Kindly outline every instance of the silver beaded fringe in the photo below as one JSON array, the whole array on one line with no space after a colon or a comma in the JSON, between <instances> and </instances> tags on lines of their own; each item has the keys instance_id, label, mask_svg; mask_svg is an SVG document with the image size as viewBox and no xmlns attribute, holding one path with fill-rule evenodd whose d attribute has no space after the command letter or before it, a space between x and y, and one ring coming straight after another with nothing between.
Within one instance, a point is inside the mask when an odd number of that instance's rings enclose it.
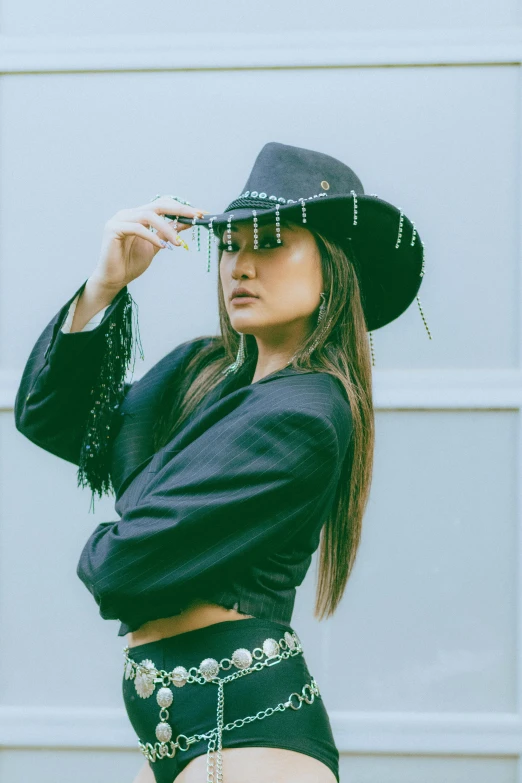
<instances>
[{"instance_id":1,"label":"silver beaded fringe","mask_svg":"<svg viewBox=\"0 0 522 783\"><path fill-rule=\"evenodd\" d=\"M307 198L302 197L297 200L279 198L255 191L247 191L239 198L252 198L267 199L275 203L275 220L277 243L281 244L280 231L280 204L301 203L302 223L307 224L306 206L305 201L328 195L324 192ZM237 371L245 359L245 336L241 334L236 360L223 371L223 375ZM218 240L212 224L216 216L210 219L208 227L207 262L207 273L211 268L211 258L212 238L216 244ZM399 249L403 237L404 217L403 209L399 208L399 220L397 238L395 244L395 249ZM198 216L194 216L192 223L192 241L197 243L197 250L200 251L200 224L196 225ZM258 211L252 208L254 245L254 249L258 250ZM356 191L352 190L353 200L353 213L352 226L358 226L358 203ZM227 220L226 232L228 240L228 250L232 251L232 235L231 226L234 215L230 214ZM428 326L419 296L417 294L416 299L422 320L430 341L432 336ZM369 339L372 366L375 366L375 360L373 336L370 330ZM425 262L424 243L421 239L422 251L422 262L420 274L422 278L425 274ZM414 246L417 236L415 223L412 223L413 228L410 246ZM188 201L176 196L170 196L183 204L192 205ZM309 350L310 354L320 341L323 331ZM330 323L329 319L322 331L327 329ZM378 194L372 193L371 196L379 198ZM176 228L178 215L173 226ZM324 311L320 311L320 319ZM160 198L159 194L154 198Z\"/></svg>"}]
</instances>

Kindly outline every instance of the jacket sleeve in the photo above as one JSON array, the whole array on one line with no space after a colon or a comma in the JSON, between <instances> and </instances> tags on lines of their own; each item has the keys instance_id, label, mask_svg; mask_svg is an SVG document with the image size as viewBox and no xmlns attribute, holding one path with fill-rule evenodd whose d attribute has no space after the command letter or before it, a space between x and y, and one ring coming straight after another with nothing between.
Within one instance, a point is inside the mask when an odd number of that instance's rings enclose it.
<instances>
[{"instance_id":1,"label":"jacket sleeve","mask_svg":"<svg viewBox=\"0 0 522 783\"><path fill-rule=\"evenodd\" d=\"M34 443L53 454L78 465L89 416L95 402L92 392L99 379L102 365L106 359L107 343L107 333L112 324L121 323L129 297L126 287L119 292L106 310L99 325L88 331L65 333L61 330L72 302L83 290L85 282L48 324L36 342L25 366L15 400L15 423L18 430Z\"/></svg>"},{"instance_id":2,"label":"jacket sleeve","mask_svg":"<svg viewBox=\"0 0 522 783\"><path fill-rule=\"evenodd\" d=\"M104 619L134 620L142 612L147 619L173 614L173 607L181 605L185 596L197 595L221 576L243 568L277 548L308 525L317 524L327 511L336 485L346 449L351 421L346 421L346 431L338 433L329 418L307 406L310 401L304 396L300 408L297 400L281 399L285 388L283 383L271 408L266 405L235 410L177 454L172 455L149 482L137 505L125 512L119 521L99 524L83 548L77 568L77 574L93 595Z\"/></svg>"}]
</instances>

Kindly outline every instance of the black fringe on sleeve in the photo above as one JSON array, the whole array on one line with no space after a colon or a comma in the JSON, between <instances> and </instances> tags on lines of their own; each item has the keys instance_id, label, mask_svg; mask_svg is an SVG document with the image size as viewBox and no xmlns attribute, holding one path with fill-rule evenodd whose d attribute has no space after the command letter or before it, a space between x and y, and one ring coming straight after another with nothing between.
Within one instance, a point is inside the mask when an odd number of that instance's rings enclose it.
<instances>
[{"instance_id":1,"label":"black fringe on sleeve","mask_svg":"<svg viewBox=\"0 0 522 783\"><path fill-rule=\"evenodd\" d=\"M133 373L137 349L143 360L143 353L139 331L137 305L127 290L123 298L123 303L112 316L105 335L105 350L97 382L91 390L92 406L88 415L85 434L81 448L78 473L78 485L82 487L90 487L92 491L91 510L94 510L94 496L112 495L114 491L111 479L110 469L112 434L116 411L121 403L125 393L125 381L127 373L132 364L131 372Z\"/></svg>"}]
</instances>

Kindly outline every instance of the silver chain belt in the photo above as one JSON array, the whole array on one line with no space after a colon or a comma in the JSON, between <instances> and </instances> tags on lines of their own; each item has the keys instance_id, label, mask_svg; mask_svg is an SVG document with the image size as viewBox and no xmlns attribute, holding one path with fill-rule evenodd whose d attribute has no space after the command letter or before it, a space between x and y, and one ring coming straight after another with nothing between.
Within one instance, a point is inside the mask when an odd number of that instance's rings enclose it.
<instances>
[{"instance_id":1,"label":"silver chain belt","mask_svg":"<svg viewBox=\"0 0 522 783\"><path fill-rule=\"evenodd\" d=\"M144 659L138 663L128 656L130 647L124 646L124 679L134 679L136 692L142 698L148 698L154 693L156 683L162 683L155 697L160 708L159 715L160 720L155 729L157 740L154 744L138 742L141 751L151 763L163 758L173 758L177 750L187 751L191 744L208 739L207 760L207 783L223 783L222 756L222 731L240 727L257 719L262 719L275 713L290 708L297 710L301 708L303 701L311 705L320 692L313 676L310 683L304 683L301 693L292 693L286 701L259 711L256 715L244 717L223 725L224 702L224 684L268 666L275 665L288 658L303 653L302 645L296 633L286 631L278 641L270 637L264 640L262 646L251 651L245 648L237 648L230 658L224 658L219 662L213 658L205 658L198 666L187 669L183 666L176 666L172 671L158 670L150 659ZM174 699L170 684L178 688L195 683L200 684L215 683L218 687L217 710L217 726L204 734L196 734L189 737L181 733L172 741L172 729L168 721L169 714L168 710ZM218 676L220 670L229 671L233 665L239 670L223 678Z\"/></svg>"}]
</instances>

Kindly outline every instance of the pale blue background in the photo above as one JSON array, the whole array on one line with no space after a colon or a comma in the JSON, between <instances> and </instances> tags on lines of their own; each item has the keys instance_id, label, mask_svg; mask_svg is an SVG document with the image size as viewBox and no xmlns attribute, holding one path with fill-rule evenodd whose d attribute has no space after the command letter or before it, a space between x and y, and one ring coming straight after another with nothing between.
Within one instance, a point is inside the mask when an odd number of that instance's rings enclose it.
<instances>
[{"instance_id":1,"label":"pale blue background","mask_svg":"<svg viewBox=\"0 0 522 783\"><path fill-rule=\"evenodd\" d=\"M312 617L316 560L299 592L293 623L303 641L311 670L321 688L342 756L342 783L522 783L521 647L520 620L521 441L520 68L522 53L520 6L513 0L402 0L359 3L243 2L185 4L124 2L77 4L0 1L0 781L54 783L74 778L75 783L130 783L143 761L121 701L122 647L117 621L105 621L74 571L82 546L98 522L116 517L108 500L89 515L89 494L76 489L75 468L35 447L14 430L12 405L21 369L39 332L95 267L104 222L118 209L147 201L157 193L177 193L203 209L219 211L240 194L257 153L266 141L280 141L330 153L354 168L368 191L399 205L416 224L426 248L426 275L419 294L433 338L429 341L415 301L401 319L374 333L377 428L374 478L356 565L336 616L321 624ZM210 275L206 270L206 231L199 255L186 233L192 252L162 251L147 274L133 284L146 360L136 368L139 375L180 341L218 330L215 250Z\"/></svg>"}]
</instances>

